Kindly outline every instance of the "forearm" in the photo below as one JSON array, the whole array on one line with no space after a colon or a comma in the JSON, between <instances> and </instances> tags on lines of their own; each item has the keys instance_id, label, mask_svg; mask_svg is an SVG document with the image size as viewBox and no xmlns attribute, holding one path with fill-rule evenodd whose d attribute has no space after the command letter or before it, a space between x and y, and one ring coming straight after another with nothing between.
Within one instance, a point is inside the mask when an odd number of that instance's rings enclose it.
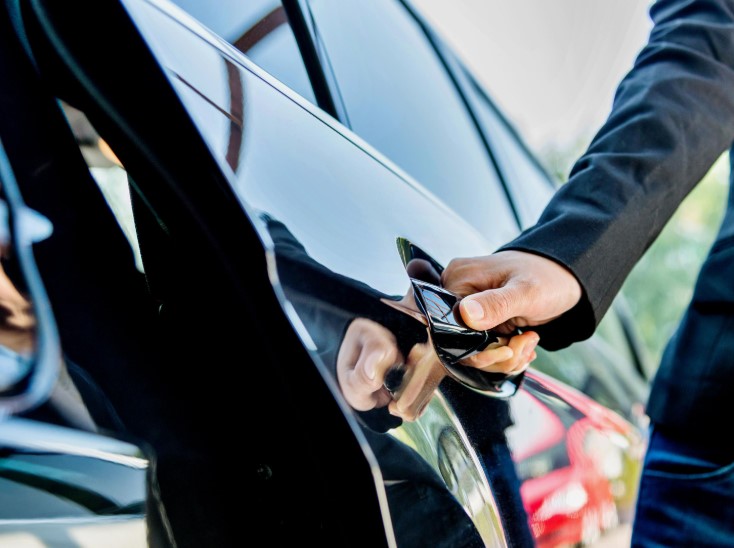
<instances>
[{"instance_id":1,"label":"forearm","mask_svg":"<svg viewBox=\"0 0 734 548\"><path fill-rule=\"evenodd\" d=\"M595 326L601 319L632 268L652 242L683 199L734 139L734 1L661 1L654 5L650 13L655 24L648 44L640 54L633 69L619 86L610 116L586 152L574 166L568 183L559 190L537 223L503 248L528 251L546 256L567 267L578 279L584 290L584 301L574 311Z\"/></svg>"}]
</instances>

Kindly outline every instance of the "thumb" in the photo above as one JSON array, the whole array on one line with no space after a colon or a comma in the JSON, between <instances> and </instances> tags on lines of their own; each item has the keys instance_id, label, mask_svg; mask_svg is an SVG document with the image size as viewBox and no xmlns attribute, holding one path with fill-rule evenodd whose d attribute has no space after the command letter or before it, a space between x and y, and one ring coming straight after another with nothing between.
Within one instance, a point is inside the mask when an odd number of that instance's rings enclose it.
<instances>
[{"instance_id":1,"label":"thumb","mask_svg":"<svg viewBox=\"0 0 734 548\"><path fill-rule=\"evenodd\" d=\"M465 297L460 302L460 312L465 323L471 328L477 330L488 330L513 318L526 315L522 305L525 301L520 287L508 285L495 289L491 289Z\"/></svg>"}]
</instances>

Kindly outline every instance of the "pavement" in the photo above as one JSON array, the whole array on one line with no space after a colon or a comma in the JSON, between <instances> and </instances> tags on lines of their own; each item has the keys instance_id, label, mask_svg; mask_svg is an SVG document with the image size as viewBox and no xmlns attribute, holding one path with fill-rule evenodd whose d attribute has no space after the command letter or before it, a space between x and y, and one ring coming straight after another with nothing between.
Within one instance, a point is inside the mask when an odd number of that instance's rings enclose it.
<instances>
[{"instance_id":1,"label":"pavement","mask_svg":"<svg viewBox=\"0 0 734 548\"><path fill-rule=\"evenodd\" d=\"M594 548L629 548L631 543L631 524L623 524L606 533L595 542L592 546Z\"/></svg>"}]
</instances>

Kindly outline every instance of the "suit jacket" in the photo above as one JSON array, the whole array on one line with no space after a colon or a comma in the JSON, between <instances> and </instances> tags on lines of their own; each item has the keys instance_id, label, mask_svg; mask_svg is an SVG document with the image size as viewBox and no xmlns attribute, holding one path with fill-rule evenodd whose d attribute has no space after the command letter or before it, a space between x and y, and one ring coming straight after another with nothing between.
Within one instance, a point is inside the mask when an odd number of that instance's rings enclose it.
<instances>
[{"instance_id":1,"label":"suit jacket","mask_svg":"<svg viewBox=\"0 0 734 548\"><path fill-rule=\"evenodd\" d=\"M713 163L734 142L734 0L658 0L649 11L654 24L649 40L631 70L618 87L610 116L570 174L569 182L558 191L537 223L503 248L530 251L552 259L567 267L578 279L585 293L580 303L564 316L539 329L543 347L559 348L591 335L630 271L690 190L699 182ZM734 411L734 198L730 193L726 215L713 248L702 269L689 308L667 349L652 389L648 409L653 422L696 435L709 435L718 421Z\"/></svg>"}]
</instances>

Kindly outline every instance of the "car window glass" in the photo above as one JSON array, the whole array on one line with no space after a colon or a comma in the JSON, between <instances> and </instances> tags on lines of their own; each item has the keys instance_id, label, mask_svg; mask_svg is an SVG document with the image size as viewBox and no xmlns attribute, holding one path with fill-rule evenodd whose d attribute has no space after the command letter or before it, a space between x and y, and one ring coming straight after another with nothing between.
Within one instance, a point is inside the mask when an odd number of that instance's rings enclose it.
<instances>
[{"instance_id":1,"label":"car window glass","mask_svg":"<svg viewBox=\"0 0 734 548\"><path fill-rule=\"evenodd\" d=\"M313 91L293 33L281 2L274 0L251 0L247 1L229 0L217 1L216 5L202 0L173 0L176 4L217 34L229 42L245 54L254 62L308 100L315 103Z\"/></svg>"},{"instance_id":2,"label":"car window glass","mask_svg":"<svg viewBox=\"0 0 734 548\"><path fill-rule=\"evenodd\" d=\"M484 234L507 230L508 239L513 234L516 224L489 156L464 103L435 50L418 24L401 4L392 1L366 2L351 0L336 2L313 0L310 4L318 35L327 52L351 128L445 202Z\"/></svg>"},{"instance_id":3,"label":"car window glass","mask_svg":"<svg viewBox=\"0 0 734 548\"><path fill-rule=\"evenodd\" d=\"M531 156L529 152L514 131L500 114L484 92L475 82L468 82L464 89L481 126L490 145L495 158L504 177L523 226L528 227L536 222L545 206L552 196L555 190L550 178Z\"/></svg>"}]
</instances>

